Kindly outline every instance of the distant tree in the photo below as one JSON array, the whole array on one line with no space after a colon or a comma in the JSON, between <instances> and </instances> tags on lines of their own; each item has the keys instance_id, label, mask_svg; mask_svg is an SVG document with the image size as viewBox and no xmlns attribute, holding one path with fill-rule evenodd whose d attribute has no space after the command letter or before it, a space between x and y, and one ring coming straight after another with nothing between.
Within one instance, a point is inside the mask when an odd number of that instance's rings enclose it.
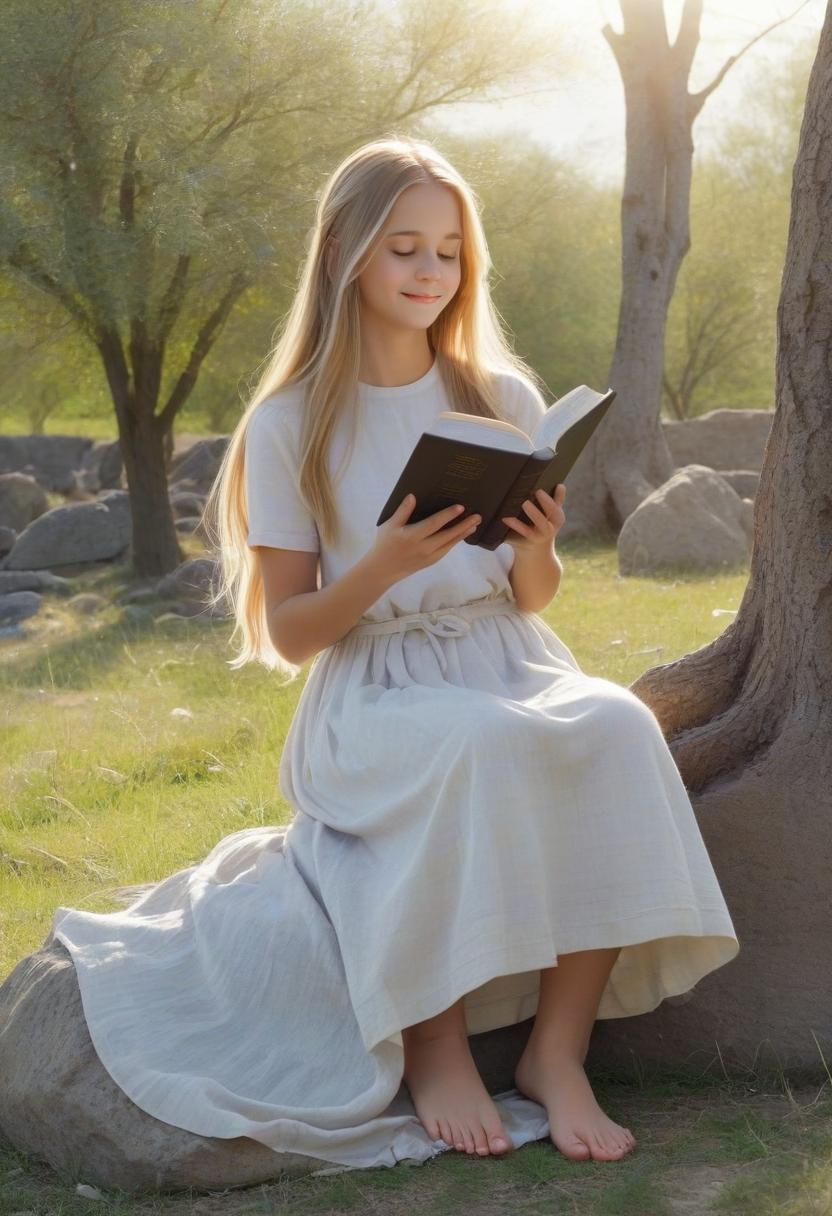
<instances>
[{"instance_id":1,"label":"distant tree","mask_svg":"<svg viewBox=\"0 0 832 1216\"><path fill-rule=\"evenodd\" d=\"M206 359L245 292L270 276L279 260L277 244L301 247L322 175L353 147L392 128L405 129L434 107L474 99L514 81L528 82L551 73L561 56L530 20L498 25L472 0L425 0L384 11L368 0L225 3L173 4L156 0L8 0L0 9L0 156L4 177L0 203L0 261L17 282L56 299L98 353L113 402L132 508L134 572L145 577L166 573L182 559L168 498L165 459L175 418L193 391Z\"/></svg>"},{"instance_id":2,"label":"distant tree","mask_svg":"<svg viewBox=\"0 0 832 1216\"><path fill-rule=\"evenodd\" d=\"M742 106L720 127L713 150L695 155L690 207L692 249L682 264L668 315L665 350L664 401L671 418L691 417L716 406L773 407L776 332L774 321L787 238L790 187L809 75L817 46L817 34L811 34L795 45L788 55L760 63L744 93Z\"/></svg>"},{"instance_id":3,"label":"distant tree","mask_svg":"<svg viewBox=\"0 0 832 1216\"><path fill-rule=\"evenodd\" d=\"M676 41L669 42L662 0L620 0L624 30L618 33L608 24L601 30L613 52L621 74L626 102L626 167L621 207L622 274L618 329L608 382L617 389L618 398L571 474L563 538L579 533L617 533L622 523L651 492L671 476L675 466L659 422L664 368L664 346L667 315L680 265L690 247L689 208L693 149L692 126L705 103L737 60L780 21L763 30L727 62L708 85L692 94L686 86L699 40L702 0L685 0Z\"/></svg>"}]
</instances>

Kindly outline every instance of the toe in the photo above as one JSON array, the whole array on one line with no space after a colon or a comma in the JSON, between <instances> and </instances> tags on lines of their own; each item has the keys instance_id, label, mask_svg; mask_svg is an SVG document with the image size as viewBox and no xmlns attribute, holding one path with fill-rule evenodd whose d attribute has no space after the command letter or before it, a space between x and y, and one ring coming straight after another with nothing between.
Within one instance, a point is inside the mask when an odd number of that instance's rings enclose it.
<instances>
[{"instance_id":1,"label":"toe","mask_svg":"<svg viewBox=\"0 0 832 1216\"><path fill-rule=\"evenodd\" d=\"M578 1137L574 1137L567 1141L564 1151L568 1157L575 1159L585 1159L592 1154L589 1145Z\"/></svg>"},{"instance_id":2,"label":"toe","mask_svg":"<svg viewBox=\"0 0 832 1216\"><path fill-rule=\"evenodd\" d=\"M473 1154L475 1151L475 1143L474 1136L471 1129L466 1126L463 1130L465 1151L469 1154Z\"/></svg>"},{"instance_id":3,"label":"toe","mask_svg":"<svg viewBox=\"0 0 832 1216\"><path fill-rule=\"evenodd\" d=\"M451 1128L446 1120L438 1120L438 1124L440 1131L440 1136L449 1146L453 1146L453 1136Z\"/></svg>"},{"instance_id":4,"label":"toe","mask_svg":"<svg viewBox=\"0 0 832 1216\"><path fill-rule=\"evenodd\" d=\"M474 1138L475 1150L479 1155L484 1156L490 1154L489 1142L486 1130L481 1126L475 1129Z\"/></svg>"},{"instance_id":5,"label":"toe","mask_svg":"<svg viewBox=\"0 0 832 1216\"><path fill-rule=\"evenodd\" d=\"M496 1155L501 1155L506 1153L513 1147L498 1116L493 1122L486 1121L484 1128L490 1151Z\"/></svg>"}]
</instances>

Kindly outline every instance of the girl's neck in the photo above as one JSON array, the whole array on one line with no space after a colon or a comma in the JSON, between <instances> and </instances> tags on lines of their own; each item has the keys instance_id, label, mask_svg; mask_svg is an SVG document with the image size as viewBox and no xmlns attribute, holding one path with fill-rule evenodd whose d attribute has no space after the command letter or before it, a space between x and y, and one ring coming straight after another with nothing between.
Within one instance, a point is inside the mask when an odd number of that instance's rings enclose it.
<instances>
[{"instance_id":1,"label":"girl's neck","mask_svg":"<svg viewBox=\"0 0 832 1216\"><path fill-rule=\"evenodd\" d=\"M434 363L435 355L427 343L414 349L412 345L397 351L395 343L391 343L373 348L373 344L362 349L358 376L359 382L374 387L397 387L408 384L421 378L430 370Z\"/></svg>"}]
</instances>

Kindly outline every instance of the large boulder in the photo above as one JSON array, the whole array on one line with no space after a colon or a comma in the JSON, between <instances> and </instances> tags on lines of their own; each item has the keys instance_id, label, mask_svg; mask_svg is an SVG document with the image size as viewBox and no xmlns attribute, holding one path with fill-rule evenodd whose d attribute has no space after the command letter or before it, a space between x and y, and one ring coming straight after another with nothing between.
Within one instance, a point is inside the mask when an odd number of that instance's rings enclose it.
<instances>
[{"instance_id":1,"label":"large boulder","mask_svg":"<svg viewBox=\"0 0 832 1216\"><path fill-rule=\"evenodd\" d=\"M247 1137L228 1139L203 1137L160 1121L136 1106L115 1083L99 1060L87 1031L74 964L62 943L53 941L51 931L42 948L21 961L0 987L0 1134L17 1147L81 1181L136 1194L150 1190L221 1189L272 1180L281 1175L302 1176L332 1163L292 1153L278 1153Z\"/></svg>"},{"instance_id":2,"label":"large boulder","mask_svg":"<svg viewBox=\"0 0 832 1216\"><path fill-rule=\"evenodd\" d=\"M61 493L70 493L76 485L75 471L81 467L86 453L93 443L90 438L71 435L40 435L0 436L0 473L20 471L29 471L46 490Z\"/></svg>"},{"instance_id":3,"label":"large boulder","mask_svg":"<svg viewBox=\"0 0 832 1216\"><path fill-rule=\"evenodd\" d=\"M683 420L662 420L661 424L675 464L680 467L692 464L700 464L718 470L759 470L762 466L763 453L771 430L774 414L772 410L750 409L716 409L695 418Z\"/></svg>"},{"instance_id":4,"label":"large boulder","mask_svg":"<svg viewBox=\"0 0 832 1216\"><path fill-rule=\"evenodd\" d=\"M749 556L752 544L753 506L750 500L740 498L724 478L711 468L699 465L691 465L678 470L669 480L648 495L626 519L619 533L617 545L620 575L652 573L668 566L682 566L695 569L718 569L737 564Z\"/></svg>"},{"instance_id":5,"label":"large boulder","mask_svg":"<svg viewBox=\"0 0 832 1216\"><path fill-rule=\"evenodd\" d=\"M0 524L19 534L30 523L49 510L49 502L46 492L33 476L18 472L0 474Z\"/></svg>"},{"instance_id":6,"label":"large boulder","mask_svg":"<svg viewBox=\"0 0 832 1216\"><path fill-rule=\"evenodd\" d=\"M132 523L129 498L127 491L111 490L94 501L71 504L54 508L30 523L20 535L11 551L3 561L3 568L9 570L30 570L74 564L109 560L124 552L132 538Z\"/></svg>"}]
</instances>

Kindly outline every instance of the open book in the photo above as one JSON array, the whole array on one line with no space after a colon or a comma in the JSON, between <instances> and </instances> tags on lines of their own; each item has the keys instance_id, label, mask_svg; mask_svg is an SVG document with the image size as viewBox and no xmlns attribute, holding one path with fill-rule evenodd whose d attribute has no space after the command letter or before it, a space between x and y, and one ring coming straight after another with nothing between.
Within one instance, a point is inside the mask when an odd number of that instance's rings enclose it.
<instances>
[{"instance_id":1,"label":"open book","mask_svg":"<svg viewBox=\"0 0 832 1216\"><path fill-rule=\"evenodd\" d=\"M613 388L602 394L582 384L550 405L530 436L509 422L453 411L443 411L419 439L377 520L377 526L389 519L409 492L414 494L417 502L407 521L412 524L456 502L465 505L465 514L480 513L480 525L464 540L492 551L510 535L520 535L501 520L508 515L532 526L521 505L527 498L536 504L535 491L540 488L552 495L564 480L617 394Z\"/></svg>"}]
</instances>

